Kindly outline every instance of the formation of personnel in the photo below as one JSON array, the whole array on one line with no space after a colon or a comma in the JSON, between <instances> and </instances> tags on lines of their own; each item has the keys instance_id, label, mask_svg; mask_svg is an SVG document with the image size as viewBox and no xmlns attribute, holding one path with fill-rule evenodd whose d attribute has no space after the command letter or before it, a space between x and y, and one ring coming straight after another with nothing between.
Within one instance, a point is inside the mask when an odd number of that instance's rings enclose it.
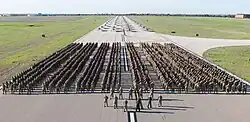
<instances>
[{"instance_id":1,"label":"formation of personnel","mask_svg":"<svg viewBox=\"0 0 250 122\"><path fill-rule=\"evenodd\" d=\"M138 95L143 98L143 94L142 92L143 90L147 91L153 87L153 81L152 81L147 68L144 64L140 56L133 43L126 43L129 57L131 58L129 64L131 71L133 87L135 89L134 92L135 99L137 99L137 98L136 94L140 94Z\"/></svg>"},{"instance_id":2,"label":"formation of personnel","mask_svg":"<svg viewBox=\"0 0 250 122\"><path fill-rule=\"evenodd\" d=\"M116 97L118 96L114 95L114 91L112 89L110 92L110 99L113 99L114 97L113 104L114 109L117 109L118 107L118 103L119 99L123 99L124 102L123 106L124 112L127 112L128 110L128 100L134 100L133 99L132 97L133 91L136 91L131 88L129 90L128 95L128 99L126 98L124 99L123 94L122 90L120 87L118 94L118 95L122 97ZM136 99L135 110L138 111L142 111L140 110L145 108L143 106L142 99L143 99L141 94L143 94L143 91L137 90L138 91L136 92L135 93L136 98L135 101ZM149 95L148 97L147 108L150 109L152 108L153 95L154 93L153 89L151 89L148 95ZM109 98L106 94L104 97L104 107L108 107L109 106L108 104L108 100ZM158 98L158 107L162 107L163 96L162 98L161 94Z\"/></svg>"},{"instance_id":3,"label":"formation of personnel","mask_svg":"<svg viewBox=\"0 0 250 122\"><path fill-rule=\"evenodd\" d=\"M5 83L5 91L13 93L26 94L24 93L30 94L36 89L41 89L38 87L42 86L42 90L38 92L47 93L48 90L49 93L57 91L57 93L62 92L67 93L71 87L74 81L76 81L77 76L82 70L82 69L88 60L94 50L98 47L98 43L87 43L86 45L73 43L54 53L50 56L41 61L36 64L32 65L31 67L26 70L19 73L11 78L11 80ZM101 67L103 62L103 58L105 55L109 47L109 43L104 43L100 45L100 46L97 52L93 62L93 66L89 65L88 72L96 72L92 75L88 75L84 73L80 76L86 76L87 78L83 80L77 81L76 90L82 90L84 85L86 89L90 90L94 88L97 81L97 77L100 72ZM83 82L86 83L87 84L83 84Z\"/></svg>"},{"instance_id":4,"label":"formation of personnel","mask_svg":"<svg viewBox=\"0 0 250 122\"><path fill-rule=\"evenodd\" d=\"M221 69L216 66L209 63L203 59L198 57L195 55L174 44L168 44L162 45L158 43L154 43L151 45L142 42L143 51L147 54L147 58L153 68L156 72L161 83L163 88L168 91L173 92L182 93L183 91L186 93L194 92L199 93L217 93L221 92L225 93L247 93L247 84L242 82L239 78Z\"/></svg>"},{"instance_id":5,"label":"formation of personnel","mask_svg":"<svg viewBox=\"0 0 250 122\"><path fill-rule=\"evenodd\" d=\"M71 44L60 50L36 64L12 77L11 81L8 81L2 84L2 88L3 94L9 93L30 94L35 91L38 87L42 87L41 93L47 94L48 93L62 93L60 92L68 93L75 80L75 89L76 93L87 91L94 91L100 74L102 70L106 55L110 47L108 43L102 43L99 47L97 43L87 43L86 45L80 44ZM141 47L152 67L156 73L161 84L162 89L176 93L191 93L195 92L200 93L242 93L247 94L248 85L235 76L214 65L174 44L170 44L162 45L155 42L151 45L143 43ZM144 63L137 49L133 43L127 43L128 56L132 59L129 61L132 77L132 88L129 89L129 95L128 99L134 99L143 98L143 91L149 91L152 98L154 97L153 91L154 89L154 83L152 80L147 67ZM110 91L110 99L114 98L114 90L119 91L118 98L124 100L123 91L121 87L121 69L120 65L121 61L121 43L113 43L108 65L101 83L101 87L102 91ZM89 58L96 49L98 48L93 58ZM91 63L82 69L89 59Z\"/></svg>"}]
</instances>

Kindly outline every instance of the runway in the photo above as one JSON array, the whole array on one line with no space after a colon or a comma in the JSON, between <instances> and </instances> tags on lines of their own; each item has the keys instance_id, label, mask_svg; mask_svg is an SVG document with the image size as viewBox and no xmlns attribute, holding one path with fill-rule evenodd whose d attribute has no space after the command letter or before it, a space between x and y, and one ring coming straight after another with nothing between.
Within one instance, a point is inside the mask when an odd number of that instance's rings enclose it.
<instances>
[{"instance_id":1,"label":"runway","mask_svg":"<svg viewBox=\"0 0 250 122\"><path fill-rule=\"evenodd\" d=\"M90 32L90 33L75 41L75 43L81 43L92 42L96 42L100 43L107 42L111 43L114 42L123 42L123 35L124 37L126 42L131 42L139 44L141 42L146 42L151 43L156 42L161 43L165 43L169 42L167 40L162 38L161 35L158 34L154 32L151 32L145 31L145 29L141 27L131 20L126 17L125 17L128 22L134 27L135 32L127 31L126 30L125 37L123 33L124 32L117 32L114 30L112 30L112 27L116 26L114 22L111 21L110 24L111 27L104 32L98 29L98 28ZM127 25L123 25L124 27Z\"/></svg>"}]
</instances>

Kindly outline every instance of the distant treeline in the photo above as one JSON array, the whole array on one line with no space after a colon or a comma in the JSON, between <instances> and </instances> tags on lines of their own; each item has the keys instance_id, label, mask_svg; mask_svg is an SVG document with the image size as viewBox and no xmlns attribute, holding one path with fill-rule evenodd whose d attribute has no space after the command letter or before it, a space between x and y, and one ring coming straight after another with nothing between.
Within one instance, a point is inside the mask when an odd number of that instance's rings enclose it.
<instances>
[{"instance_id":1,"label":"distant treeline","mask_svg":"<svg viewBox=\"0 0 250 122\"><path fill-rule=\"evenodd\" d=\"M182 16L199 17L228 17L232 18L236 16L235 15L229 14L225 15L221 14L222 15L208 14L148 14L150 13L146 14L138 14L134 13L128 14L45 14L39 13L37 14L8 14L8 16Z\"/></svg>"}]
</instances>

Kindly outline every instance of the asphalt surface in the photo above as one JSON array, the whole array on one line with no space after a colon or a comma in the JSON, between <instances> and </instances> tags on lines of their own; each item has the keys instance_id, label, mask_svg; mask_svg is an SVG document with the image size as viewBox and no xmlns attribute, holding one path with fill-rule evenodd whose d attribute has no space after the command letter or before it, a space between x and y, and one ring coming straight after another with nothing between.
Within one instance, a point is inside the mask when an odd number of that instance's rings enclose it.
<instances>
[{"instance_id":1,"label":"asphalt surface","mask_svg":"<svg viewBox=\"0 0 250 122\"><path fill-rule=\"evenodd\" d=\"M0 97L0 103L1 107L0 120L2 122L128 122L127 113L123 111L123 100L119 100L118 109L113 109L113 100L109 100L110 107L104 108L103 105L103 100L104 94L86 94L82 95L50 95L28 96L10 96L8 95ZM157 107L157 100L153 100L153 109L147 109L147 100L142 101L145 109L136 113L138 122L168 122L166 121L175 122L244 122L249 122L248 115L248 110L250 109L249 102L249 96L219 95L186 95L163 95L163 107ZM135 111L135 100L129 100L129 111ZM157 98L158 94L153 97Z\"/></svg>"},{"instance_id":2,"label":"asphalt surface","mask_svg":"<svg viewBox=\"0 0 250 122\"><path fill-rule=\"evenodd\" d=\"M128 120L127 114L121 107L118 109L114 109L112 107L103 108L103 100L104 94L65 94L63 95L34 95L24 96L0 95L0 122L127 122ZM164 94L163 97L164 98L163 107L157 107L157 100L153 101L153 109L146 109L136 113L138 122L195 122L249 122L248 115L250 108L249 104L250 98L248 95L224 95L180 94L181 95L173 94ZM116 32L111 29L106 32L96 29L83 37L75 41L75 43L98 42L125 42L123 41L139 43L140 42L150 42L148 43L158 42L163 43L172 41L200 55L206 50L212 47L231 45L237 45L250 44L250 41L240 41L222 40L181 37L176 37L167 35L163 35L152 32L148 32L131 21L127 20L132 25L134 25L136 32L126 32L126 38L123 37L123 32ZM134 111L135 104L135 100L129 101L129 111ZM143 102L145 109L148 101L144 100ZM123 105L123 101L119 101L119 106ZM113 102L112 100L108 102L111 106ZM146 93L144 97L145 99L148 95ZM156 99L159 95L158 93L155 97ZM110 23L114 25L112 21Z\"/></svg>"},{"instance_id":3,"label":"asphalt surface","mask_svg":"<svg viewBox=\"0 0 250 122\"><path fill-rule=\"evenodd\" d=\"M184 37L177 36L165 35L161 34L162 38L168 40L168 41L176 43L192 51L201 56L207 50L212 48L228 46L239 46L250 45L250 40L238 40L220 39L212 39L202 38Z\"/></svg>"}]
</instances>

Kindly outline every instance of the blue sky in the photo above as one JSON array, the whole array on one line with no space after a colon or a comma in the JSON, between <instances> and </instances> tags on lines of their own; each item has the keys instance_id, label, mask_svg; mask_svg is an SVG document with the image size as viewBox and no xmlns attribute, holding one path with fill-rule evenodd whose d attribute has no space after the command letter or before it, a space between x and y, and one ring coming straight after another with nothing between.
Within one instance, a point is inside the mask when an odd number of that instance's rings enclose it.
<instances>
[{"instance_id":1,"label":"blue sky","mask_svg":"<svg viewBox=\"0 0 250 122\"><path fill-rule=\"evenodd\" d=\"M225 14L246 13L250 13L250 0L149 0L91 0L0 0L0 13L40 13L38 12L45 13L129 13L133 12L142 13L184 13L195 14L193 13L202 14L206 13L211 14Z\"/></svg>"}]
</instances>

